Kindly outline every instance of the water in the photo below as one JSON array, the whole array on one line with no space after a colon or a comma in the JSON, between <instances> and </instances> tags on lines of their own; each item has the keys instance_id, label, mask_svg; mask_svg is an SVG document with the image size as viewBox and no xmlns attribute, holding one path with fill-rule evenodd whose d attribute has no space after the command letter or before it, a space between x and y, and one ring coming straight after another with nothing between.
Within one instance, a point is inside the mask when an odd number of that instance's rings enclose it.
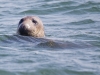
<instances>
[{"instance_id":1,"label":"water","mask_svg":"<svg viewBox=\"0 0 100 75\"><path fill-rule=\"evenodd\" d=\"M61 0L57 1L51 0L23 0L0 0L0 75L100 75L100 1L98 0ZM28 15L35 15L40 17L44 24L45 30L46 38L43 39L39 38L28 37L16 35L15 36L19 20L23 17Z\"/></svg>"}]
</instances>

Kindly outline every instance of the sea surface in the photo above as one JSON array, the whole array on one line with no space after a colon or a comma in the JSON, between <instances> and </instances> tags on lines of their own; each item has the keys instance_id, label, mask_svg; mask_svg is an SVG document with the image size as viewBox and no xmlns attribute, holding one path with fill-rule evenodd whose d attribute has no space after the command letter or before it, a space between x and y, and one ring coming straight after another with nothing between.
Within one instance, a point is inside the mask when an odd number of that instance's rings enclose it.
<instances>
[{"instance_id":1,"label":"sea surface","mask_svg":"<svg viewBox=\"0 0 100 75\"><path fill-rule=\"evenodd\" d=\"M0 0L0 75L100 75L100 0ZM29 36L25 36L17 35L16 33L19 20L23 17L30 15L34 15L39 17L43 21L46 38L36 38Z\"/></svg>"}]
</instances>

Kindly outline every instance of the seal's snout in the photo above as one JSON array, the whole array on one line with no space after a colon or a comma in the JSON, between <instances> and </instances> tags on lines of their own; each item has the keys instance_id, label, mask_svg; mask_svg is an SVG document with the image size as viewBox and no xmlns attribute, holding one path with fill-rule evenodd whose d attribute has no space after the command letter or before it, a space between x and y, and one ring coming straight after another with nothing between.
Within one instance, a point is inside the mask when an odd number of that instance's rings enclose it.
<instances>
[{"instance_id":1,"label":"seal's snout","mask_svg":"<svg viewBox=\"0 0 100 75\"><path fill-rule=\"evenodd\" d=\"M30 29L31 28L29 24L25 24L24 26L26 29Z\"/></svg>"},{"instance_id":2,"label":"seal's snout","mask_svg":"<svg viewBox=\"0 0 100 75\"><path fill-rule=\"evenodd\" d=\"M19 25L19 29L28 30L31 28L29 24L23 24L23 23Z\"/></svg>"},{"instance_id":3,"label":"seal's snout","mask_svg":"<svg viewBox=\"0 0 100 75\"><path fill-rule=\"evenodd\" d=\"M20 35L24 35L28 36L29 29L27 25L21 24L20 23L19 29L19 33Z\"/></svg>"}]
</instances>

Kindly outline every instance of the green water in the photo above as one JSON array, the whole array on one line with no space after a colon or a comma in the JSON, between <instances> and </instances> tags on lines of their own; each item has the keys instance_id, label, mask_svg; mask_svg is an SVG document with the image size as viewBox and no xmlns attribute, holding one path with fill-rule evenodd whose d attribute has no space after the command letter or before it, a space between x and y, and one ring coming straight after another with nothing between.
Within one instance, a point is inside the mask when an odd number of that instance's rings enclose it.
<instances>
[{"instance_id":1,"label":"green water","mask_svg":"<svg viewBox=\"0 0 100 75\"><path fill-rule=\"evenodd\" d=\"M61 0L57 1L51 0L0 0L0 75L100 75L100 1L98 0ZM15 35L17 30L18 23L21 18L28 15L35 15L39 17L40 17L44 24L46 37L44 38L36 38L23 36Z\"/></svg>"}]
</instances>

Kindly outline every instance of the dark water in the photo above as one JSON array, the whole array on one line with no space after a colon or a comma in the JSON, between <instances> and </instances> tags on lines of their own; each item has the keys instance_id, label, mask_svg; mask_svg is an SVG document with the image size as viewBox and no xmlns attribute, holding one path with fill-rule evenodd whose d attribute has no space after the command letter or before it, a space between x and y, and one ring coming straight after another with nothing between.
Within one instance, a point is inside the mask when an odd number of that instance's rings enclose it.
<instances>
[{"instance_id":1,"label":"dark water","mask_svg":"<svg viewBox=\"0 0 100 75\"><path fill-rule=\"evenodd\" d=\"M58 0L60 1L52 0L0 0L0 75L100 75L100 0ZM37 38L14 35L16 33L18 21L23 17L29 15L35 15L40 17L44 24L45 30L46 38Z\"/></svg>"}]
</instances>

